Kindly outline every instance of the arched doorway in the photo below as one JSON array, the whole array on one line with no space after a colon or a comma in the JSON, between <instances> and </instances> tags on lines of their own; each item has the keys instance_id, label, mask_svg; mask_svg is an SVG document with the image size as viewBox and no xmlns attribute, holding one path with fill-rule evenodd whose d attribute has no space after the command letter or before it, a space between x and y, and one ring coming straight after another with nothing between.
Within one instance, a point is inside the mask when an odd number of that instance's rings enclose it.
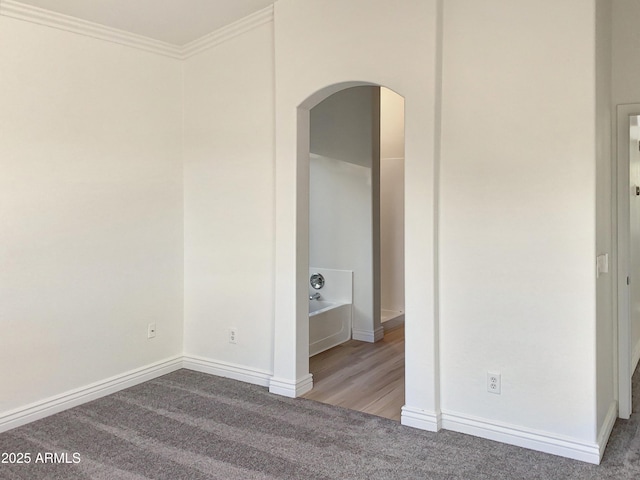
<instances>
[{"instance_id":1,"label":"arched doorway","mask_svg":"<svg viewBox=\"0 0 640 480\"><path fill-rule=\"evenodd\" d=\"M272 393L293 397L301 396L312 388L312 379L309 370L308 276L309 206L309 135L310 109L335 92L354 86L386 86L406 98L405 225L405 282L406 376L405 405L402 409L402 424L433 431L440 429L440 410L437 308L437 225L436 216L437 172L436 151L433 134L435 128L434 105L423 105L420 100L425 96L419 91L415 92L416 104L399 88L381 83L362 81L347 81L320 88L301 102L294 103L291 95L283 95L284 100L276 100L276 217L274 353L273 372L269 387Z\"/></svg>"},{"instance_id":2,"label":"arched doorway","mask_svg":"<svg viewBox=\"0 0 640 480\"><path fill-rule=\"evenodd\" d=\"M313 375L314 389L304 397L397 420L404 401L404 98L389 89L371 86L349 87L335 93L311 109L310 133L309 244L309 275L321 276L323 283L306 282L310 296L309 331L310 371Z\"/></svg>"}]
</instances>

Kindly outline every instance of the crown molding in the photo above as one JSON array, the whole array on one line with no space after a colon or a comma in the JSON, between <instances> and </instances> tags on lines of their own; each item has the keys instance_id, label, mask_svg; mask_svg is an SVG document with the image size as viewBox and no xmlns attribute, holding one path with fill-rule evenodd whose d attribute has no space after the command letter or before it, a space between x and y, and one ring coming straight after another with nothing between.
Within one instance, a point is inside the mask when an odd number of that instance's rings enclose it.
<instances>
[{"instance_id":1,"label":"crown molding","mask_svg":"<svg viewBox=\"0 0 640 480\"><path fill-rule=\"evenodd\" d=\"M85 36L107 41L178 59L182 57L180 47L170 44L109 27L22 3L12 0L0 0L0 15L74 33Z\"/></svg>"},{"instance_id":2,"label":"crown molding","mask_svg":"<svg viewBox=\"0 0 640 480\"><path fill-rule=\"evenodd\" d=\"M274 17L274 11L273 4L267 7L204 36L186 44L182 48L183 59L186 59L224 42L232 38L249 31L262 25L273 21Z\"/></svg>"},{"instance_id":3,"label":"crown molding","mask_svg":"<svg viewBox=\"0 0 640 480\"><path fill-rule=\"evenodd\" d=\"M268 7L182 46L175 45L102 25L26 4L13 0L0 0L0 15L65 31L122 45L173 58L183 60L215 46L259 26L273 21L273 5Z\"/></svg>"}]
</instances>

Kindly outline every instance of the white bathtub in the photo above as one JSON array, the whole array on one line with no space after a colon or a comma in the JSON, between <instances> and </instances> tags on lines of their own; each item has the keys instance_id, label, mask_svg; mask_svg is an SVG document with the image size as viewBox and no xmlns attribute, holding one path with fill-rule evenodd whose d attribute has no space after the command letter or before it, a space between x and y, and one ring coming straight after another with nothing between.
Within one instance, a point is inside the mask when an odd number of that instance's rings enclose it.
<instances>
[{"instance_id":1,"label":"white bathtub","mask_svg":"<svg viewBox=\"0 0 640 480\"><path fill-rule=\"evenodd\" d=\"M351 317L352 305L344 303L334 303L321 300L310 300L309 305L309 356L312 356L347 341L351 338Z\"/></svg>"}]
</instances>

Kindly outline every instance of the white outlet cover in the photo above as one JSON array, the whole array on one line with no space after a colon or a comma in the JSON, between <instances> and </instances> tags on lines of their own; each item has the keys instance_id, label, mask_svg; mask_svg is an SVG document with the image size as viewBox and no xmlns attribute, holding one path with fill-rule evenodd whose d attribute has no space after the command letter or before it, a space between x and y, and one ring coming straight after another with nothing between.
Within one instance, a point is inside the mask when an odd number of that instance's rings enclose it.
<instances>
[{"instance_id":1,"label":"white outlet cover","mask_svg":"<svg viewBox=\"0 0 640 480\"><path fill-rule=\"evenodd\" d=\"M237 344L237 328L233 327L232 327L228 329L229 337L229 343L233 344Z\"/></svg>"},{"instance_id":2,"label":"white outlet cover","mask_svg":"<svg viewBox=\"0 0 640 480\"><path fill-rule=\"evenodd\" d=\"M501 374L498 372L487 372L487 392L495 394L501 394Z\"/></svg>"}]
</instances>

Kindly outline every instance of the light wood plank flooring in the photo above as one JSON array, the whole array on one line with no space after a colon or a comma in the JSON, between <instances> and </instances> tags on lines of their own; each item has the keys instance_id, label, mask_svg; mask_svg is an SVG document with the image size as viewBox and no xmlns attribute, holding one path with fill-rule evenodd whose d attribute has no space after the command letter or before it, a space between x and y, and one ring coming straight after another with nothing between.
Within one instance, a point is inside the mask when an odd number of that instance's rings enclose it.
<instances>
[{"instance_id":1,"label":"light wood plank flooring","mask_svg":"<svg viewBox=\"0 0 640 480\"><path fill-rule=\"evenodd\" d=\"M321 402L368 413L400 421L401 408L404 404L404 354L405 346L403 325L386 333L382 341L375 343L370 343L352 340L310 358L310 371L313 375L314 388L303 397Z\"/></svg>"}]
</instances>

